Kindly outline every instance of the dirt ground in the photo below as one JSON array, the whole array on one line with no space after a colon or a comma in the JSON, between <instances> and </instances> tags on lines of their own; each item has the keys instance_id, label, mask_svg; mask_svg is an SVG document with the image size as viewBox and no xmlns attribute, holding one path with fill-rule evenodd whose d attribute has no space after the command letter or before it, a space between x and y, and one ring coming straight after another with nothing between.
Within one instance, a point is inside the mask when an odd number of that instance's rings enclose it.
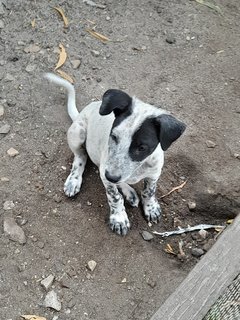
<instances>
[{"instance_id":1,"label":"dirt ground","mask_svg":"<svg viewBox=\"0 0 240 320\"><path fill-rule=\"evenodd\" d=\"M214 242L217 232L209 231L204 240L197 232L165 239L155 236L152 241L144 241L140 232L173 230L178 225L184 226L202 223L224 223L239 212L240 142L240 67L239 59L240 43L240 11L239 0L216 0L223 14L193 1L183 0L161 1L126 0L120 1L109 0L96 2L105 6L98 8L81 1L46 0L38 1L28 1L0 0L0 89L0 132L0 136L0 319L18 320L22 314L34 314L43 316L48 320L111 319L148 319L175 289L197 262L199 258L193 256L193 248L208 250ZM163 216L160 224L149 227L142 215L141 208L133 209L127 206L132 227L125 239L113 234L107 225L108 209L105 193L96 168L89 162L85 174L81 193L73 199L67 199L63 193L63 184L69 172L72 156L66 142L66 132L70 124L66 109L66 96L63 91L43 80L42 74L47 71L53 71L59 57L58 48L60 43L65 47L68 57L62 69L74 78L79 106L84 106L92 100L101 99L102 94L109 88L119 88L147 102L162 106L187 124L187 131L166 153L164 170L160 181L157 195L162 206ZM54 290L62 304L60 312L46 307L43 303L47 293L39 282L51 274L56 278L48 290ZM24 245L10 239L3 226L11 215L27 237ZM110 41L103 43L89 34L85 29L95 27L96 31L108 37ZM175 254L179 253L179 241L183 242L184 258L168 253L164 250L169 243ZM161 196L187 179L183 189L160 200ZM54 6L62 7L69 22L68 28L64 28L62 17L55 11ZM86 267L89 260L97 261L97 266L93 272ZM11 147L20 153L12 158L7 152ZM195 202L196 210L189 210L189 202Z\"/></svg>"}]
</instances>

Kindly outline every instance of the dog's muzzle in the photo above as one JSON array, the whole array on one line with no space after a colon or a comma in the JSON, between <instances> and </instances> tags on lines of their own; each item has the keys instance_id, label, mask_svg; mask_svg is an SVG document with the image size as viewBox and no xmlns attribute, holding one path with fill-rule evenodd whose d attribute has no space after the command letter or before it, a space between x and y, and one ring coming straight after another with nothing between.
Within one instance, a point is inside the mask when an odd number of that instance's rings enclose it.
<instances>
[{"instance_id":1,"label":"dog's muzzle","mask_svg":"<svg viewBox=\"0 0 240 320\"><path fill-rule=\"evenodd\" d=\"M106 169L105 174L105 176L107 180L113 183L116 183L120 181L121 177L122 176L117 176L111 175Z\"/></svg>"}]
</instances>

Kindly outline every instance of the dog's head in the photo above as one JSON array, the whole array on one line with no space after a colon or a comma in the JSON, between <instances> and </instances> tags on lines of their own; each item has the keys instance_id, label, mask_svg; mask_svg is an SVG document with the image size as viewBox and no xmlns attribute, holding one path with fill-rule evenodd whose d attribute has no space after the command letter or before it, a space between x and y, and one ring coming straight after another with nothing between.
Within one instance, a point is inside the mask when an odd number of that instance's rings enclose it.
<instances>
[{"instance_id":1,"label":"dog's head","mask_svg":"<svg viewBox=\"0 0 240 320\"><path fill-rule=\"evenodd\" d=\"M120 90L110 89L104 93L99 112L102 116L107 115L113 112L115 116L110 135L108 145L108 154L106 163L105 174L108 181L115 183L119 183L125 181L132 176L135 170L139 168L142 164L154 151L160 143L162 150L166 151L175 140L179 138L184 131L186 126L171 115L165 113L162 109L152 106L141 101L136 98L132 98L126 93Z\"/></svg>"}]
</instances>

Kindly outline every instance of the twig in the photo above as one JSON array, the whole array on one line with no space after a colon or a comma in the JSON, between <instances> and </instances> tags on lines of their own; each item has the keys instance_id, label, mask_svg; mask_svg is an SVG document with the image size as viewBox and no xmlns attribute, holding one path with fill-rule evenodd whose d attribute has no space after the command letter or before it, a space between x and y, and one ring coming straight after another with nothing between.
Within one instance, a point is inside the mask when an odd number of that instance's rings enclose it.
<instances>
[{"instance_id":1,"label":"twig","mask_svg":"<svg viewBox=\"0 0 240 320\"><path fill-rule=\"evenodd\" d=\"M191 232L197 230L214 229L224 229L225 227L226 226L215 225L201 224L192 227L188 226L187 228L181 228L180 226L178 230L177 230L165 232L159 233L161 232L153 231L154 234L164 237L167 237L172 235L176 235L188 232Z\"/></svg>"},{"instance_id":2,"label":"twig","mask_svg":"<svg viewBox=\"0 0 240 320\"><path fill-rule=\"evenodd\" d=\"M178 243L179 247L179 253L182 258L185 257L185 254L183 250L183 241L182 240Z\"/></svg>"},{"instance_id":3,"label":"twig","mask_svg":"<svg viewBox=\"0 0 240 320\"><path fill-rule=\"evenodd\" d=\"M187 182L187 180L186 180L180 185L175 187L166 194L160 197L161 198L163 198L169 195L175 191L183 188Z\"/></svg>"}]
</instances>

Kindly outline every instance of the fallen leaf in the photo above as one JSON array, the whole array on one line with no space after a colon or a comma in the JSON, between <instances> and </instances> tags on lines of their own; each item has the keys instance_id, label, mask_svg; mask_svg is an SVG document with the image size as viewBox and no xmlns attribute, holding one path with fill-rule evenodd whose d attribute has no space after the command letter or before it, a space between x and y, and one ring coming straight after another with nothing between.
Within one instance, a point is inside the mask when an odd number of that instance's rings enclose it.
<instances>
[{"instance_id":1,"label":"fallen leaf","mask_svg":"<svg viewBox=\"0 0 240 320\"><path fill-rule=\"evenodd\" d=\"M31 22L32 29L33 28L35 28L36 24L36 22L35 17Z\"/></svg>"},{"instance_id":2,"label":"fallen leaf","mask_svg":"<svg viewBox=\"0 0 240 320\"><path fill-rule=\"evenodd\" d=\"M34 315L21 315L22 318L26 320L48 320L44 317Z\"/></svg>"},{"instance_id":3,"label":"fallen leaf","mask_svg":"<svg viewBox=\"0 0 240 320\"><path fill-rule=\"evenodd\" d=\"M67 56L67 55L66 51L63 45L61 44L59 44L60 51L59 58L58 62L55 68L55 70L59 68L65 63Z\"/></svg>"},{"instance_id":4,"label":"fallen leaf","mask_svg":"<svg viewBox=\"0 0 240 320\"><path fill-rule=\"evenodd\" d=\"M234 220L235 219L229 219L228 221L227 219L227 224L232 224Z\"/></svg>"},{"instance_id":5,"label":"fallen leaf","mask_svg":"<svg viewBox=\"0 0 240 320\"><path fill-rule=\"evenodd\" d=\"M69 23L67 18L64 13L64 12L61 8L57 7L54 7L55 10L60 14L62 18L64 23L64 27L67 28Z\"/></svg>"},{"instance_id":6,"label":"fallen leaf","mask_svg":"<svg viewBox=\"0 0 240 320\"><path fill-rule=\"evenodd\" d=\"M194 0L200 4L204 5L208 7L213 10L214 10L220 14L223 15L223 13L220 7L209 1L205 0Z\"/></svg>"},{"instance_id":7,"label":"fallen leaf","mask_svg":"<svg viewBox=\"0 0 240 320\"><path fill-rule=\"evenodd\" d=\"M170 244L167 244L165 249L163 250L166 252L170 254L176 255L176 254L173 250L173 249Z\"/></svg>"},{"instance_id":8,"label":"fallen leaf","mask_svg":"<svg viewBox=\"0 0 240 320\"><path fill-rule=\"evenodd\" d=\"M160 197L161 198L163 198L169 195L173 192L183 188L187 182L187 180L186 180L180 185L175 187L166 194Z\"/></svg>"},{"instance_id":9,"label":"fallen leaf","mask_svg":"<svg viewBox=\"0 0 240 320\"><path fill-rule=\"evenodd\" d=\"M110 39L103 35L91 29L86 29L86 31L92 35L94 37L103 42L106 42L110 40Z\"/></svg>"},{"instance_id":10,"label":"fallen leaf","mask_svg":"<svg viewBox=\"0 0 240 320\"><path fill-rule=\"evenodd\" d=\"M60 75L61 77L73 84L74 82L75 81L71 78L72 77L68 75L68 74L61 70L57 70L57 71Z\"/></svg>"}]
</instances>

